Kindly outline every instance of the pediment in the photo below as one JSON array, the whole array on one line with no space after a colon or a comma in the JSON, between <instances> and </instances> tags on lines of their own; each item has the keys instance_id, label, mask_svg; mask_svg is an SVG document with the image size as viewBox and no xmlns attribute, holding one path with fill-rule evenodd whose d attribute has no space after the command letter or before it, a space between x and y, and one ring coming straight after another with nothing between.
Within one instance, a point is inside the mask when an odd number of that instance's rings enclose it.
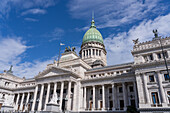
<instances>
[{"instance_id":1,"label":"pediment","mask_svg":"<svg viewBox=\"0 0 170 113\"><path fill-rule=\"evenodd\" d=\"M49 77L54 76L59 76L69 74L73 74L71 72L65 69L60 68L55 66L50 66L52 67L49 67L42 72L40 73L36 76L34 77L37 78Z\"/></svg>"}]
</instances>

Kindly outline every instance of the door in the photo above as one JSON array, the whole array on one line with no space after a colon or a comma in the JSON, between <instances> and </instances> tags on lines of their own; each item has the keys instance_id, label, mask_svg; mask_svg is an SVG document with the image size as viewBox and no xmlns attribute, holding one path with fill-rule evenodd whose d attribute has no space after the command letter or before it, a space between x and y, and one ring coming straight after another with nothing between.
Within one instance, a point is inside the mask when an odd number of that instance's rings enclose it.
<instances>
[{"instance_id":1,"label":"door","mask_svg":"<svg viewBox=\"0 0 170 113\"><path fill-rule=\"evenodd\" d=\"M131 106L136 107L135 102L135 100L133 98L131 101Z\"/></svg>"},{"instance_id":2,"label":"door","mask_svg":"<svg viewBox=\"0 0 170 113\"><path fill-rule=\"evenodd\" d=\"M101 100L100 102L100 110L101 110L103 106L103 102Z\"/></svg>"},{"instance_id":3,"label":"door","mask_svg":"<svg viewBox=\"0 0 170 113\"><path fill-rule=\"evenodd\" d=\"M94 102L90 101L90 110L92 110L93 103Z\"/></svg>"},{"instance_id":4,"label":"door","mask_svg":"<svg viewBox=\"0 0 170 113\"><path fill-rule=\"evenodd\" d=\"M124 100L120 100L120 110L123 110L124 108Z\"/></svg>"},{"instance_id":5,"label":"door","mask_svg":"<svg viewBox=\"0 0 170 113\"><path fill-rule=\"evenodd\" d=\"M63 99L62 106L62 111L65 111L65 99Z\"/></svg>"},{"instance_id":6,"label":"door","mask_svg":"<svg viewBox=\"0 0 170 113\"><path fill-rule=\"evenodd\" d=\"M1 102L0 105L0 109L1 111L2 104Z\"/></svg>"},{"instance_id":7,"label":"door","mask_svg":"<svg viewBox=\"0 0 170 113\"><path fill-rule=\"evenodd\" d=\"M109 104L110 105L109 108L111 111L113 106L113 101L110 101Z\"/></svg>"}]
</instances>

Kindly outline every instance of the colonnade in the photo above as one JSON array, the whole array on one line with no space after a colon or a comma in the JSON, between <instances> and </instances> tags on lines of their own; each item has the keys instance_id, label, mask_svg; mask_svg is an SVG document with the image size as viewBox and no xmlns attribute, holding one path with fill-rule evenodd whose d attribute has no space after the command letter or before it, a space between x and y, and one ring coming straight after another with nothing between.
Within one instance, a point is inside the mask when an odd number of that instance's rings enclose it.
<instances>
[{"instance_id":1,"label":"colonnade","mask_svg":"<svg viewBox=\"0 0 170 113\"><path fill-rule=\"evenodd\" d=\"M57 86L59 82L53 82L53 83L38 84L36 85L34 93L32 92L34 96L33 95L32 102L30 102L29 97L30 99L30 92L26 93L18 93L16 101L16 110L19 106L19 111L23 111L27 110L28 111L26 108L28 103L31 103L32 106L31 111L45 111L48 103L50 100L53 94L57 94ZM71 105L72 100L76 101L75 92L76 94L75 88L78 85L74 82L68 81L63 81L61 82L60 83L60 95L58 99L59 103L58 102L61 111L62 110L63 100L67 98L67 102L66 109L70 111L70 110L74 110L76 106L75 105ZM23 107L25 96L25 94L27 94L26 103L25 101L25 106ZM72 92L71 93L72 84L74 84L74 93ZM65 83L68 83L68 86L65 86L68 88L64 89ZM68 92L67 93L64 99L64 95L66 92L63 91L65 90ZM52 84L54 84L54 86L55 87L51 87L51 86ZM51 94L52 88L53 90L52 95ZM45 86L47 87L45 91ZM20 96L22 96L21 99L20 98ZM73 96L70 95L72 95L73 93ZM18 101L20 100L20 102Z\"/></svg>"},{"instance_id":2,"label":"colonnade","mask_svg":"<svg viewBox=\"0 0 170 113\"><path fill-rule=\"evenodd\" d=\"M100 49L96 49L92 48L94 49L89 49L83 50L81 54L82 58L86 58L96 56L101 56L102 53Z\"/></svg>"},{"instance_id":3,"label":"colonnade","mask_svg":"<svg viewBox=\"0 0 170 113\"><path fill-rule=\"evenodd\" d=\"M86 110L90 110L90 105L87 108L87 105L91 103L89 103L89 99L87 99L89 96L88 89L92 89L92 100L91 98L92 104L92 108L91 110L108 110L108 108L106 108L106 99L108 103L109 98L111 101L112 99L112 109L110 110L120 110L120 106L117 106L118 101L118 97L117 94L118 94L117 89L117 84L115 83L111 84L106 84L98 85L88 86L84 86L84 91L83 104L83 108ZM127 86L126 84L128 83L122 82L124 83L119 83L119 86L122 86L123 93L124 109L125 110L127 109L125 108L129 105L128 98ZM96 94L96 87L101 88L102 92L102 101L101 99L102 103L101 104L102 104L102 109L99 109L99 107L101 107L101 105L97 104L99 105L96 106L96 102L98 101L97 99L99 98L96 98L100 95ZM138 102L136 82L130 82L133 83L134 94L135 104L136 108L138 106ZM112 90L112 98L108 96L108 93L106 96L106 92L109 92L109 89L106 89L106 86L111 86Z\"/></svg>"}]
</instances>

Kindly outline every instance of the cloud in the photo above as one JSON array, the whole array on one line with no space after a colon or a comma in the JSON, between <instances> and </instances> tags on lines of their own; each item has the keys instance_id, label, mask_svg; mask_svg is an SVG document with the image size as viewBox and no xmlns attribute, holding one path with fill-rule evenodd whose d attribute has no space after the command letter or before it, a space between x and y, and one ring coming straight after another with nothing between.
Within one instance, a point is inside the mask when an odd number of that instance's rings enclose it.
<instances>
[{"instance_id":1,"label":"cloud","mask_svg":"<svg viewBox=\"0 0 170 113\"><path fill-rule=\"evenodd\" d=\"M53 59L53 58L42 61L43 60L35 60L31 62L25 62L23 61L24 55L25 55L27 50L33 48L31 47L26 45L26 42L22 41L21 38L22 37L8 37L4 38L0 37L0 54L1 52L0 59L0 72L4 72L2 71L5 70L9 69L10 65L14 65L13 66L14 75L21 77L26 76L24 77L29 78L33 77L39 73L37 72L44 70L47 64L52 63Z\"/></svg>"},{"instance_id":2,"label":"cloud","mask_svg":"<svg viewBox=\"0 0 170 113\"><path fill-rule=\"evenodd\" d=\"M38 7L39 8L46 8L52 6L53 6L58 3L59 0L1 0L0 3L0 14L3 18L4 17L8 16L10 11L13 10L18 10L18 9L20 10L34 8Z\"/></svg>"},{"instance_id":3,"label":"cloud","mask_svg":"<svg viewBox=\"0 0 170 113\"><path fill-rule=\"evenodd\" d=\"M107 57L108 63L109 65L114 64L118 64L122 63L129 62L133 61L133 58L131 54L131 50L133 49L133 44L132 40L135 39L139 38L139 41L142 42L152 40L152 39L154 36L154 34L152 32L153 29L158 29L159 35L164 36L162 37L170 36L170 32L169 25L170 27L170 22L169 17L170 19L170 14L168 14L164 16L159 16L153 20L145 20L138 25L139 26L134 26L127 32L122 32L115 35L116 34L112 34L108 37L104 39L104 42L106 47L107 53Z\"/></svg>"},{"instance_id":4,"label":"cloud","mask_svg":"<svg viewBox=\"0 0 170 113\"><path fill-rule=\"evenodd\" d=\"M45 14L46 12L47 11L43 9L39 9L38 8L34 9L30 9L26 11L21 13L22 17L23 15L32 14Z\"/></svg>"},{"instance_id":5,"label":"cloud","mask_svg":"<svg viewBox=\"0 0 170 113\"><path fill-rule=\"evenodd\" d=\"M90 17L93 10L94 10L95 14L95 20L97 21L98 27L98 28L113 27L131 23L133 23L138 20L141 20L147 17L152 16L155 14L161 14L168 6L165 2L163 6L162 4L164 3L160 3L160 0L117 0L70 0L69 5L68 3L69 11L70 13L73 18L84 19L86 19ZM152 14L152 15L150 14L151 12Z\"/></svg>"},{"instance_id":6,"label":"cloud","mask_svg":"<svg viewBox=\"0 0 170 113\"><path fill-rule=\"evenodd\" d=\"M52 32L45 34L44 37L50 38L49 41L49 42L53 41L58 40L64 35L64 30L60 28L55 28Z\"/></svg>"},{"instance_id":7,"label":"cloud","mask_svg":"<svg viewBox=\"0 0 170 113\"><path fill-rule=\"evenodd\" d=\"M40 21L38 19L30 18L24 18L24 20L34 22Z\"/></svg>"}]
</instances>

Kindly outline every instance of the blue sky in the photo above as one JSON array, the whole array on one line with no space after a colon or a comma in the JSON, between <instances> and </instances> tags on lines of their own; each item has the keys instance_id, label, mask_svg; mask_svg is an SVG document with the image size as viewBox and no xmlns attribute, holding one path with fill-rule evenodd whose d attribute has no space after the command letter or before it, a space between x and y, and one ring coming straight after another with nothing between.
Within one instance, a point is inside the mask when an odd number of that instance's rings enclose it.
<instances>
[{"instance_id":1,"label":"blue sky","mask_svg":"<svg viewBox=\"0 0 170 113\"><path fill-rule=\"evenodd\" d=\"M59 43L61 42L67 45L62 47L62 52L66 46L75 46L77 50L77 55L80 48L84 34L90 25L91 19L91 14L93 10L95 13L95 20L97 28L101 33L103 37L107 52L107 57L108 65L111 65L129 62L133 61L133 58L131 54L133 47L132 39L140 38L139 39L140 42L152 40L153 36L152 29L158 29L160 35L164 37L170 36L170 0L0 0L0 68L0 72L2 72L9 69L10 65L14 66L13 68L14 74L20 77L26 76L27 79L36 75L45 68L47 64L53 63L54 59L57 58L58 53L59 49Z\"/></svg>"}]
</instances>

